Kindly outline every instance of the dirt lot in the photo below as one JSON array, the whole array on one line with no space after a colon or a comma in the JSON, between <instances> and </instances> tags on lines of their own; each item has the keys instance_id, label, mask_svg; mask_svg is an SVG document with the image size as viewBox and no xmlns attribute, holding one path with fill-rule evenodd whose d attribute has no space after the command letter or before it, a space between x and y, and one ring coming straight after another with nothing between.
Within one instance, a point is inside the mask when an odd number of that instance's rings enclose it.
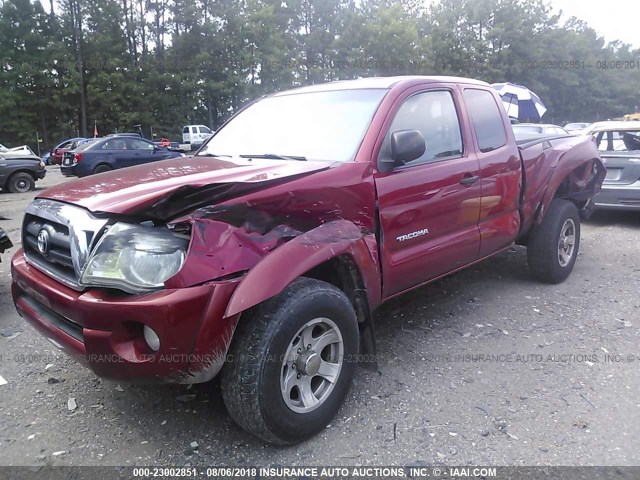
<instances>
[{"instance_id":1,"label":"dirt lot","mask_svg":"<svg viewBox=\"0 0 640 480\"><path fill-rule=\"evenodd\" d=\"M347 401L330 427L313 439L291 448L271 448L252 438L235 426L225 411L217 382L196 386L134 385L105 382L59 353L16 314L10 298L9 254L4 254L0 269L0 374L8 383L0 386L0 465L222 465L295 465L486 464L513 465L640 465L640 296L640 214L602 213L583 226L581 253L571 278L559 286L540 285L528 277L525 249L516 248L475 267L411 293L382 307L376 315L380 361L378 373L360 369ZM17 244L22 213L35 193L26 195L0 194L0 224ZM37 190L64 181L55 166Z\"/></svg>"}]
</instances>

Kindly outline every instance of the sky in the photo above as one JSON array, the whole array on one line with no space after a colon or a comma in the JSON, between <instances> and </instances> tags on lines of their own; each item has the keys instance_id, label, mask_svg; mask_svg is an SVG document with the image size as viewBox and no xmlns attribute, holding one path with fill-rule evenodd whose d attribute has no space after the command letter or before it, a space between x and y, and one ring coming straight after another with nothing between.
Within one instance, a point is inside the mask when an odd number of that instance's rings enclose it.
<instances>
[{"instance_id":1,"label":"sky","mask_svg":"<svg viewBox=\"0 0 640 480\"><path fill-rule=\"evenodd\" d=\"M608 42L615 40L619 40L632 45L636 48L640 48L640 29L638 25L640 14L640 0L548 0L548 4L552 7L555 12L562 10L564 20L574 16L584 21Z\"/></svg>"}]
</instances>

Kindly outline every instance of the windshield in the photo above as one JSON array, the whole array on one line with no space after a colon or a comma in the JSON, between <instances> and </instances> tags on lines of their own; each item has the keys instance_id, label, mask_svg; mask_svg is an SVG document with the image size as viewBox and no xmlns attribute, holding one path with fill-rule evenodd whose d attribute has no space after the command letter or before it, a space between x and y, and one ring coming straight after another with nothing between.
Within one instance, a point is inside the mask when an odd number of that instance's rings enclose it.
<instances>
[{"instance_id":1,"label":"windshield","mask_svg":"<svg viewBox=\"0 0 640 480\"><path fill-rule=\"evenodd\" d=\"M302 158L310 160L325 160L346 162L353 160L362 139L377 108L387 91L382 89L362 89L292 94L265 98L255 103L240 113L214 135L197 155L233 156L272 155Z\"/></svg>"}]
</instances>

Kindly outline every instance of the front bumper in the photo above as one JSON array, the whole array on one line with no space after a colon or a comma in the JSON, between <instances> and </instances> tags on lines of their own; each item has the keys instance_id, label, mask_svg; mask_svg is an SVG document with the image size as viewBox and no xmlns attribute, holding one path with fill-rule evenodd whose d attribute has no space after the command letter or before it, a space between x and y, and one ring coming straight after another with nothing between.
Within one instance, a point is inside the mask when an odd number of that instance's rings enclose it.
<instances>
[{"instance_id":1,"label":"front bumper","mask_svg":"<svg viewBox=\"0 0 640 480\"><path fill-rule=\"evenodd\" d=\"M44 179L46 175L46 170L47 169L44 168L36 170L35 174L38 180L39 179Z\"/></svg>"},{"instance_id":2,"label":"front bumper","mask_svg":"<svg viewBox=\"0 0 640 480\"><path fill-rule=\"evenodd\" d=\"M19 314L55 345L102 377L123 380L193 383L208 381L216 375L222 366L238 316L224 318L225 308L238 282L213 283L189 288L167 289L143 295L132 295L96 289L79 292L62 285L28 263L20 249L12 259L12 296ZM148 347L142 335L143 325L151 327L160 339L160 348L156 353Z\"/></svg>"},{"instance_id":3,"label":"front bumper","mask_svg":"<svg viewBox=\"0 0 640 480\"><path fill-rule=\"evenodd\" d=\"M593 197L593 201L596 207L600 209L636 210L640 210L640 180L631 184L623 185L607 184L603 184L600 192Z\"/></svg>"}]
</instances>

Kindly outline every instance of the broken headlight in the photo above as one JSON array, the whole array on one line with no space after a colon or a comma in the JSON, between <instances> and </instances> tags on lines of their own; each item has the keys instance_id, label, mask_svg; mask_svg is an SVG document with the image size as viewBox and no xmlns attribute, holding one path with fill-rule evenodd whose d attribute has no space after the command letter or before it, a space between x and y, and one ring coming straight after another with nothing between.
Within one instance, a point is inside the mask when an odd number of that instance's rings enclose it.
<instances>
[{"instance_id":1,"label":"broken headlight","mask_svg":"<svg viewBox=\"0 0 640 480\"><path fill-rule=\"evenodd\" d=\"M154 290L162 287L165 281L177 273L183 265L188 244L188 239L165 229L122 223L116 223L110 227L94 249L80 278L80 285L117 288L132 293Z\"/></svg>"}]
</instances>

